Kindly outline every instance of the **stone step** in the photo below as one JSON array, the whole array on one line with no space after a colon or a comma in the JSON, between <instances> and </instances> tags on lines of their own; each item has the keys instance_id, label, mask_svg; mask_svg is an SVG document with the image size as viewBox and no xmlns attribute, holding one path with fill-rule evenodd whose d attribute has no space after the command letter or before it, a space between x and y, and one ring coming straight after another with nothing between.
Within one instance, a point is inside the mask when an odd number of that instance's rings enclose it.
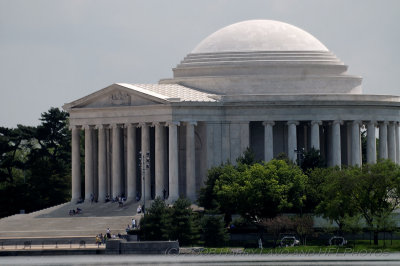
<instances>
[{"instance_id":1,"label":"stone step","mask_svg":"<svg viewBox=\"0 0 400 266\"><path fill-rule=\"evenodd\" d=\"M124 234L128 224L131 225L131 220L135 219L138 225L143 214L137 214L136 209L139 203L128 202L122 207L118 207L118 203L87 203L79 204L67 203L40 211L28 214L22 214L11 216L6 218L0 219L0 237L4 238L23 237L40 237L81 236L94 236L100 233L105 233L107 228L110 228L112 234ZM76 209L77 206L83 210L81 214L70 216L69 209Z\"/></svg>"}]
</instances>

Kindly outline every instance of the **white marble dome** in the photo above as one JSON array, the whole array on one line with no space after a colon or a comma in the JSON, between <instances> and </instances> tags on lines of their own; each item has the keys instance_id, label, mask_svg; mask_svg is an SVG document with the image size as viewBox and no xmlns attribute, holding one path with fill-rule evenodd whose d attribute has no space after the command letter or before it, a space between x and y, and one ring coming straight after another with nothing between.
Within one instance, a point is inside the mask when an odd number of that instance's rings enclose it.
<instances>
[{"instance_id":1,"label":"white marble dome","mask_svg":"<svg viewBox=\"0 0 400 266\"><path fill-rule=\"evenodd\" d=\"M317 39L302 29L286 23L270 20L250 20L233 24L223 28L211 34L198 44L173 70L174 75L172 79L164 79L159 82L177 84L220 95L308 94L358 94L362 93L361 84L361 77L349 75L345 64L331 52Z\"/></svg>"},{"instance_id":2,"label":"white marble dome","mask_svg":"<svg viewBox=\"0 0 400 266\"><path fill-rule=\"evenodd\" d=\"M316 38L302 29L286 23L272 20L250 20L233 24L225 27L217 31L210 35L201 42L197 46L192 52L193 54L198 53L240 52L251 51L328 51L328 49Z\"/></svg>"}]
</instances>

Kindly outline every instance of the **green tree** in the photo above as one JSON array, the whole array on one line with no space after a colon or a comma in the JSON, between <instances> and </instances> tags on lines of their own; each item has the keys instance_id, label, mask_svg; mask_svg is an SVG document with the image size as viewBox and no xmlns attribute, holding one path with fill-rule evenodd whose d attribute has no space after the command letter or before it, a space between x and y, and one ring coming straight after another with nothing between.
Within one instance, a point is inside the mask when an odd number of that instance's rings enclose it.
<instances>
[{"instance_id":1,"label":"green tree","mask_svg":"<svg viewBox=\"0 0 400 266\"><path fill-rule=\"evenodd\" d=\"M212 210L218 209L219 207L214 189L215 183L217 179L221 176L225 169L226 165L222 165L214 167L208 170L207 176L207 180L206 180L204 185L200 190L198 201L199 205L205 208L205 209Z\"/></svg>"},{"instance_id":2,"label":"green tree","mask_svg":"<svg viewBox=\"0 0 400 266\"><path fill-rule=\"evenodd\" d=\"M18 212L19 209L24 209L28 212L62 203L70 199L70 137L67 125L68 123L68 114L56 108L51 108L48 112L42 113L40 120L41 124L36 127L30 127L19 125L15 129L0 128L0 204L2 206L1 216L11 215Z\"/></svg>"},{"instance_id":3,"label":"green tree","mask_svg":"<svg viewBox=\"0 0 400 266\"><path fill-rule=\"evenodd\" d=\"M354 248L356 244L355 239L355 235L363 230L363 225L361 219L362 218L361 215L357 214L356 215L350 216L346 215L344 218L344 222L343 231L349 233L353 236L353 246Z\"/></svg>"},{"instance_id":4,"label":"green tree","mask_svg":"<svg viewBox=\"0 0 400 266\"><path fill-rule=\"evenodd\" d=\"M288 165L285 161L279 160L273 160L264 164L256 164L244 168L242 172L231 169L223 174L216 180L214 191L219 202L230 202L237 206L237 212L249 220L259 224L263 219L272 218L285 210L297 209L298 210L302 207L305 197L304 190L307 177L303 173L300 168L292 164Z\"/></svg>"},{"instance_id":5,"label":"green tree","mask_svg":"<svg viewBox=\"0 0 400 266\"><path fill-rule=\"evenodd\" d=\"M304 157L301 163L301 167L304 173L306 174L308 173L310 169L320 168L325 167L325 163L321 155L320 156L320 151L315 149L316 148L311 148L310 150L304 153Z\"/></svg>"},{"instance_id":6,"label":"green tree","mask_svg":"<svg viewBox=\"0 0 400 266\"><path fill-rule=\"evenodd\" d=\"M378 234L382 229L382 225L386 223L385 220L390 218L390 214L396 209L399 208L400 200L400 167L389 160L384 160L371 165L364 165L362 169L356 172L356 174L350 176L350 183L354 184L353 188L350 192L352 202L354 207L363 217L367 225L374 234L374 244L378 246Z\"/></svg>"},{"instance_id":7,"label":"green tree","mask_svg":"<svg viewBox=\"0 0 400 266\"><path fill-rule=\"evenodd\" d=\"M194 243L198 240L199 236L199 232L198 227L195 223L195 215L191 208L191 202L187 199L183 198L179 198L174 204L170 211L171 221L169 227L169 235L170 239L179 240L180 245L190 245Z\"/></svg>"},{"instance_id":8,"label":"green tree","mask_svg":"<svg viewBox=\"0 0 400 266\"><path fill-rule=\"evenodd\" d=\"M322 186L320 197L317 198L320 202L316 208L316 213L335 222L339 228L339 233L342 235L345 218L347 216L352 216L356 213L354 203L351 197L351 193L354 187L356 181L351 177L357 176L360 169L356 167L346 168L341 169L338 167L321 170L316 170L316 173L324 176L324 182ZM315 175L314 172L311 176Z\"/></svg>"},{"instance_id":9,"label":"green tree","mask_svg":"<svg viewBox=\"0 0 400 266\"><path fill-rule=\"evenodd\" d=\"M238 201L236 197L235 191L229 190L230 186L224 193L220 194L220 186L217 187L216 184L221 184L221 179L225 180L222 182L227 182L232 184L232 186L235 186L234 180L236 180L239 173L236 167L228 163L228 164L223 165L211 168L208 173L208 177L204 187L200 189L199 204L208 210L213 210L220 213L223 213L224 215L225 224L228 225L231 220L231 215L237 211ZM242 169L246 167L246 165L241 165L240 168Z\"/></svg>"},{"instance_id":10,"label":"green tree","mask_svg":"<svg viewBox=\"0 0 400 266\"><path fill-rule=\"evenodd\" d=\"M70 199L70 183L71 176L70 171L71 167L70 146L70 134L68 128L68 113L62 111L57 108L50 108L48 112L42 113L40 119L42 123L32 131L35 141L30 144L28 157L25 168L29 169L29 176L28 181L33 195L33 199L35 203L36 209L41 209L65 202Z\"/></svg>"},{"instance_id":11,"label":"green tree","mask_svg":"<svg viewBox=\"0 0 400 266\"><path fill-rule=\"evenodd\" d=\"M313 227L314 224L313 217L309 215L304 215L302 216L297 216L293 218L294 229L297 234L298 234L303 245L307 245L307 236L311 235L314 232Z\"/></svg>"},{"instance_id":12,"label":"green tree","mask_svg":"<svg viewBox=\"0 0 400 266\"><path fill-rule=\"evenodd\" d=\"M334 168L314 168L307 171L308 176L305 188L306 199L304 205L304 211L309 213L314 212L316 207L321 202L324 197L323 187L327 176L329 176L331 171L334 171Z\"/></svg>"},{"instance_id":13,"label":"green tree","mask_svg":"<svg viewBox=\"0 0 400 266\"><path fill-rule=\"evenodd\" d=\"M146 215L141 219L140 223L141 237L147 240L168 240L169 237L170 223L171 222L168 208L164 201L158 196L153 202L151 206L146 211Z\"/></svg>"},{"instance_id":14,"label":"green tree","mask_svg":"<svg viewBox=\"0 0 400 266\"><path fill-rule=\"evenodd\" d=\"M252 165L257 162L255 158L255 155L253 151L248 147L241 156L236 159L237 164L250 165Z\"/></svg>"},{"instance_id":15,"label":"green tree","mask_svg":"<svg viewBox=\"0 0 400 266\"><path fill-rule=\"evenodd\" d=\"M222 216L221 215L213 214L206 214L202 217L201 222L201 229L203 234L204 240L204 246L209 247L216 247L225 245L226 241L228 241L229 236L226 228L224 225L224 221Z\"/></svg>"}]
</instances>

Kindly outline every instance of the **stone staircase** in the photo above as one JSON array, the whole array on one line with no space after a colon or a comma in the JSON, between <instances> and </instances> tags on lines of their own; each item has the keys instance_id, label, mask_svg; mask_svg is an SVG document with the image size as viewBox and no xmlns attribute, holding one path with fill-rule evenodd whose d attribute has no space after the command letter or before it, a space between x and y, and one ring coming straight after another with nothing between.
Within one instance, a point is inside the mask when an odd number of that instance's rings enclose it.
<instances>
[{"instance_id":1,"label":"stone staircase","mask_svg":"<svg viewBox=\"0 0 400 266\"><path fill-rule=\"evenodd\" d=\"M125 202L123 207L119 207L117 203L84 203L80 204L66 203L39 211L27 214L19 214L0 219L0 239L15 238L54 237L54 238L67 237L93 237L100 233L104 234L107 228L111 229L112 234L125 233L125 229L134 217L138 223L143 214L137 214L136 210L139 203L135 202ZM83 210L81 214L70 216L68 211L78 207Z\"/></svg>"}]
</instances>

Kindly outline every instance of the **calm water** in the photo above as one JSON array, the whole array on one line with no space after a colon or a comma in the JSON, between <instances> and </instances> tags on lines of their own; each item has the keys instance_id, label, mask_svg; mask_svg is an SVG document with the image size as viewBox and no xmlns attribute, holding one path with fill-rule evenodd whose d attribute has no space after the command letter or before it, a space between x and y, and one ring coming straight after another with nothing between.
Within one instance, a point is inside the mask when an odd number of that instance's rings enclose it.
<instances>
[{"instance_id":1,"label":"calm water","mask_svg":"<svg viewBox=\"0 0 400 266\"><path fill-rule=\"evenodd\" d=\"M274 255L175 255L87 255L65 256L34 256L0 257L0 265L97 265L191 265L285 265L400 265L400 253L396 254L388 254L384 256L362 255L338 255L334 254L328 255L309 256L303 255L282 255L278 256Z\"/></svg>"}]
</instances>

